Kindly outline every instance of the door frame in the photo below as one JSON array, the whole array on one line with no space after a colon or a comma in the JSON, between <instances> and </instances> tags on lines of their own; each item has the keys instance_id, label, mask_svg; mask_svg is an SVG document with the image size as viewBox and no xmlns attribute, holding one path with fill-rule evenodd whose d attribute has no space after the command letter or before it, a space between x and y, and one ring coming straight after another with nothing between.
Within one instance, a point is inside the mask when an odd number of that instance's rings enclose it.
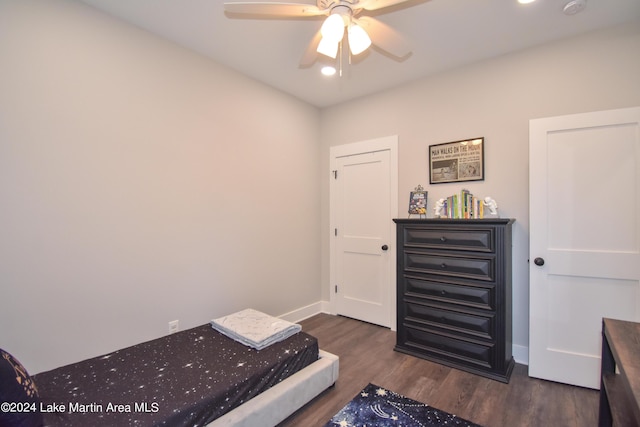
<instances>
[{"instance_id":1,"label":"door frame","mask_svg":"<svg viewBox=\"0 0 640 427\"><path fill-rule=\"evenodd\" d=\"M393 252L390 257L389 288L390 316L389 323L392 331L396 331L396 257L392 254L396 252L396 236L395 223L391 220L398 216L398 135L393 135L379 138L330 147L329 194L330 205L329 238L330 242L329 273L329 305L331 314L337 314L336 303L336 295L334 291L337 271L335 259L337 251L334 233L336 226L335 199L335 192L333 191L334 179L333 173L336 169L337 159L343 157L382 151L389 151L389 177L390 181L389 234L390 238L389 250Z\"/></svg>"}]
</instances>

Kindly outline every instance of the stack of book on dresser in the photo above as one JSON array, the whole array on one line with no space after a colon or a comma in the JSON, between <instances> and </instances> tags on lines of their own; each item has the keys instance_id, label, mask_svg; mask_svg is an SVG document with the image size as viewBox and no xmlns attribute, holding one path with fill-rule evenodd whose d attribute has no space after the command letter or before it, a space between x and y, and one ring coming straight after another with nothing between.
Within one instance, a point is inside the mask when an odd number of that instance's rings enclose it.
<instances>
[{"instance_id":1,"label":"stack of book on dresser","mask_svg":"<svg viewBox=\"0 0 640 427\"><path fill-rule=\"evenodd\" d=\"M446 198L444 201L444 205L442 213L442 217L453 219L463 219L484 218L484 204L482 199L475 196L466 189L462 189L460 194L455 194Z\"/></svg>"}]
</instances>

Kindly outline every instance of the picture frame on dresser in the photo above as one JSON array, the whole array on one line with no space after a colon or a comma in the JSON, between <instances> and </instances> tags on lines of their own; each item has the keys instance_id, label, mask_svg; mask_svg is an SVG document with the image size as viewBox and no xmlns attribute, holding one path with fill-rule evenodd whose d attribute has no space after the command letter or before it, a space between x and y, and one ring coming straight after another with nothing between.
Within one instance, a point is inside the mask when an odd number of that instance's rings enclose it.
<instances>
[{"instance_id":1,"label":"picture frame on dresser","mask_svg":"<svg viewBox=\"0 0 640 427\"><path fill-rule=\"evenodd\" d=\"M418 215L426 217L426 212L428 191L424 191L423 186L419 185L410 194L409 207L408 211L409 215Z\"/></svg>"},{"instance_id":2,"label":"picture frame on dresser","mask_svg":"<svg viewBox=\"0 0 640 427\"><path fill-rule=\"evenodd\" d=\"M502 382L508 383L515 364L512 352L512 227L514 219L491 218L487 219L395 219L397 236L397 330L395 350Z\"/></svg>"}]
</instances>

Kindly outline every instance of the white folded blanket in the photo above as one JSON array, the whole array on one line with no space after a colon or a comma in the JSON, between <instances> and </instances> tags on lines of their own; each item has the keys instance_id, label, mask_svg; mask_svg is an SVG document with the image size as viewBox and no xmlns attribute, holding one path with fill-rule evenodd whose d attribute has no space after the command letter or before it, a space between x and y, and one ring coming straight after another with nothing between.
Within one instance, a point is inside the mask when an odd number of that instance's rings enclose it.
<instances>
[{"instance_id":1,"label":"white folded blanket","mask_svg":"<svg viewBox=\"0 0 640 427\"><path fill-rule=\"evenodd\" d=\"M236 313L212 320L211 324L213 328L227 336L243 344L259 350L267 347L272 344L283 340L297 333L301 330L301 326L266 314L252 309L246 309Z\"/></svg>"}]
</instances>

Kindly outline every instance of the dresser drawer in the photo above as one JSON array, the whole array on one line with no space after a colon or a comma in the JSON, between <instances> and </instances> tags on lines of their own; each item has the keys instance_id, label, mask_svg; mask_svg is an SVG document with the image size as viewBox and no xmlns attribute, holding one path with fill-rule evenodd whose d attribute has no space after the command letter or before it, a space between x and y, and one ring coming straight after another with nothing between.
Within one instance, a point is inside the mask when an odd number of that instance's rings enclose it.
<instances>
[{"instance_id":1,"label":"dresser drawer","mask_svg":"<svg viewBox=\"0 0 640 427\"><path fill-rule=\"evenodd\" d=\"M460 277L468 278L487 281L493 281L495 278L495 260L492 256L484 257L463 257L408 251L404 251L404 261L405 271Z\"/></svg>"},{"instance_id":2,"label":"dresser drawer","mask_svg":"<svg viewBox=\"0 0 640 427\"><path fill-rule=\"evenodd\" d=\"M476 315L417 303L409 301L405 301L405 321L420 324L430 327L440 328L455 333L462 333L475 336L487 340L495 340L495 327L494 318L491 314L484 316Z\"/></svg>"},{"instance_id":3,"label":"dresser drawer","mask_svg":"<svg viewBox=\"0 0 640 427\"><path fill-rule=\"evenodd\" d=\"M443 227L432 228L424 227L412 227L408 226L404 228L404 237L405 247L411 247L462 250L486 252L494 252L495 248L495 243L494 230L490 228L474 229L454 229Z\"/></svg>"},{"instance_id":4,"label":"dresser drawer","mask_svg":"<svg viewBox=\"0 0 640 427\"><path fill-rule=\"evenodd\" d=\"M445 283L409 276L404 276L405 289L403 291L405 296L423 298L434 301L450 303L483 309L491 311L496 309L495 286L487 285L487 287L459 285L451 283Z\"/></svg>"},{"instance_id":5,"label":"dresser drawer","mask_svg":"<svg viewBox=\"0 0 640 427\"><path fill-rule=\"evenodd\" d=\"M405 324L404 329L404 340L399 346L407 349L416 351L427 357L431 356L437 359L443 359L460 364L485 369L494 369L496 364L496 350L494 345L472 340L465 340L455 336L450 336L446 334L440 334L435 332Z\"/></svg>"}]
</instances>

